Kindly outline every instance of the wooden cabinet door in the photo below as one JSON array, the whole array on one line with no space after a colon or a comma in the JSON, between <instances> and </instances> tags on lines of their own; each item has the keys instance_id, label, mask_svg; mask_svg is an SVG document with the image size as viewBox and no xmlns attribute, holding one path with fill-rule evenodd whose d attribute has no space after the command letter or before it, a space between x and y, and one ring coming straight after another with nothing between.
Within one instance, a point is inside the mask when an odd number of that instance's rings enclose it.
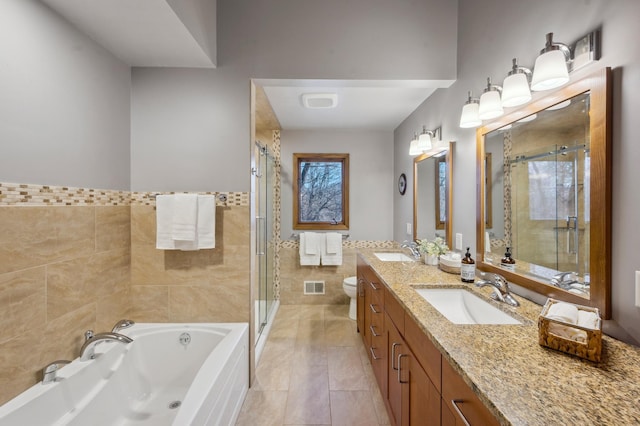
<instances>
[{"instance_id":1,"label":"wooden cabinet door","mask_svg":"<svg viewBox=\"0 0 640 426\"><path fill-rule=\"evenodd\" d=\"M440 425L441 409L441 399L440 394L423 369L411 351L409 351L406 357L400 356L399 360L400 376L403 382L403 398L402 398L403 410L402 425L423 426L431 426Z\"/></svg>"},{"instance_id":2,"label":"wooden cabinet door","mask_svg":"<svg viewBox=\"0 0 640 426\"><path fill-rule=\"evenodd\" d=\"M392 322L388 314L385 314L385 329L388 341L388 360L387 364L388 384L388 394L387 398L390 411L389 415L393 425L402 425L402 408L403 386L399 379L397 362L400 355L407 352L407 348L403 338Z\"/></svg>"}]
</instances>

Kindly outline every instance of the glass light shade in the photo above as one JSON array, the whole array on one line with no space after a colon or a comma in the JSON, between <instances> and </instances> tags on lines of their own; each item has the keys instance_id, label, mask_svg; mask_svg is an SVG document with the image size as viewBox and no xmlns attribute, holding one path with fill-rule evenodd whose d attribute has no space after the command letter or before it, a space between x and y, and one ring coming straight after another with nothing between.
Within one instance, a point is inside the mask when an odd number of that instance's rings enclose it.
<instances>
[{"instance_id":1,"label":"glass light shade","mask_svg":"<svg viewBox=\"0 0 640 426\"><path fill-rule=\"evenodd\" d=\"M559 87L569 82L569 76L565 54L560 50L553 50L540 55L536 58L531 85L531 90L538 91L548 90Z\"/></svg>"},{"instance_id":2,"label":"glass light shade","mask_svg":"<svg viewBox=\"0 0 640 426\"><path fill-rule=\"evenodd\" d=\"M532 98L529 87L529 83L525 74L523 73L515 73L506 77L503 83L502 100L502 107L515 107L529 102Z\"/></svg>"},{"instance_id":3,"label":"glass light shade","mask_svg":"<svg viewBox=\"0 0 640 426\"><path fill-rule=\"evenodd\" d=\"M427 133L421 133L418 139L418 148L421 152L425 152L431 150L432 148L432 140L431 136Z\"/></svg>"},{"instance_id":4,"label":"glass light shade","mask_svg":"<svg viewBox=\"0 0 640 426\"><path fill-rule=\"evenodd\" d=\"M519 123L523 123L532 121L536 119L537 118L537 114L534 113L517 121Z\"/></svg>"},{"instance_id":5,"label":"glass light shade","mask_svg":"<svg viewBox=\"0 0 640 426\"><path fill-rule=\"evenodd\" d=\"M418 145L419 143L417 138L413 138L415 139L411 140L410 145L409 155L411 156L415 156L421 154L422 154L422 152L418 147Z\"/></svg>"},{"instance_id":6,"label":"glass light shade","mask_svg":"<svg viewBox=\"0 0 640 426\"><path fill-rule=\"evenodd\" d=\"M500 94L497 90L491 90L483 93L480 100L478 115L481 120L489 120L501 116L504 112L501 101Z\"/></svg>"},{"instance_id":7,"label":"glass light shade","mask_svg":"<svg viewBox=\"0 0 640 426\"><path fill-rule=\"evenodd\" d=\"M464 105L462 110L459 127L464 128L472 128L480 126L482 123L478 115L479 105L477 102L472 102Z\"/></svg>"}]
</instances>

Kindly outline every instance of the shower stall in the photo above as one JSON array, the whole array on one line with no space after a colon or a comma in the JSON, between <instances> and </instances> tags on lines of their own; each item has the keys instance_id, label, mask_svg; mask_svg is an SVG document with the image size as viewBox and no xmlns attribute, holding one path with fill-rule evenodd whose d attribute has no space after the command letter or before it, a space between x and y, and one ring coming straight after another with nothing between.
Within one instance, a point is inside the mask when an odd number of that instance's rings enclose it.
<instances>
[{"instance_id":1,"label":"shower stall","mask_svg":"<svg viewBox=\"0 0 640 426\"><path fill-rule=\"evenodd\" d=\"M277 307L277 303L275 299L274 282L275 243L274 222L276 215L276 210L274 197L276 181L275 166L275 159L268 146L256 141L255 146L255 164L254 175L255 181L256 221L256 249L255 258L256 276L254 292L255 298L255 334L256 354L260 353Z\"/></svg>"}]
</instances>

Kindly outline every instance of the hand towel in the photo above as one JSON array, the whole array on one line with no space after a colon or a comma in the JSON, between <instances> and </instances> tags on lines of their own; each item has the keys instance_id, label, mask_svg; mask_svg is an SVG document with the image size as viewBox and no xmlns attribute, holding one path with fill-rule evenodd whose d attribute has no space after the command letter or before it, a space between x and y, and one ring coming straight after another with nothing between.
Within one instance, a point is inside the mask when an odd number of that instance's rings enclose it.
<instances>
[{"instance_id":1,"label":"hand towel","mask_svg":"<svg viewBox=\"0 0 640 426\"><path fill-rule=\"evenodd\" d=\"M578 329L556 323L549 323L549 332L559 337L575 341L582 343L586 343L587 337L587 333L583 330Z\"/></svg>"},{"instance_id":2,"label":"hand towel","mask_svg":"<svg viewBox=\"0 0 640 426\"><path fill-rule=\"evenodd\" d=\"M304 245L305 255L320 255L319 248L319 234L312 232L305 232L304 234L305 240Z\"/></svg>"},{"instance_id":3,"label":"hand towel","mask_svg":"<svg viewBox=\"0 0 640 426\"><path fill-rule=\"evenodd\" d=\"M321 264L327 266L335 266L342 265L342 235L338 233L326 233L325 238L321 239L320 250L321 248ZM328 250L332 250L335 252L332 253Z\"/></svg>"},{"instance_id":4,"label":"hand towel","mask_svg":"<svg viewBox=\"0 0 640 426\"><path fill-rule=\"evenodd\" d=\"M173 200L172 235L172 240L189 241L196 241L197 225L198 199L197 194L175 194Z\"/></svg>"},{"instance_id":5,"label":"hand towel","mask_svg":"<svg viewBox=\"0 0 640 426\"><path fill-rule=\"evenodd\" d=\"M551 319L565 322L571 324L576 324L578 320L578 310L576 306L572 304L563 302L558 302L550 306L546 316Z\"/></svg>"},{"instance_id":6,"label":"hand towel","mask_svg":"<svg viewBox=\"0 0 640 426\"><path fill-rule=\"evenodd\" d=\"M597 314L594 312L582 310L578 310L578 317L577 324L582 327L595 330L598 329L599 318Z\"/></svg>"},{"instance_id":7,"label":"hand towel","mask_svg":"<svg viewBox=\"0 0 640 426\"><path fill-rule=\"evenodd\" d=\"M314 254L307 254L307 239L308 235L314 233L299 233L299 248L300 266L313 266L320 265L320 253ZM317 239L311 236L310 241L312 245L316 246L317 251Z\"/></svg>"},{"instance_id":8,"label":"hand towel","mask_svg":"<svg viewBox=\"0 0 640 426\"><path fill-rule=\"evenodd\" d=\"M172 236L173 203L173 196L169 195L158 195L156 198L156 220L157 224L156 229L156 248L166 250L175 248L174 242Z\"/></svg>"},{"instance_id":9,"label":"hand towel","mask_svg":"<svg viewBox=\"0 0 640 426\"><path fill-rule=\"evenodd\" d=\"M199 195L197 198L198 203L197 224L197 249L210 249L215 248L215 229L216 225L215 221L216 215L216 197L212 195Z\"/></svg>"}]
</instances>

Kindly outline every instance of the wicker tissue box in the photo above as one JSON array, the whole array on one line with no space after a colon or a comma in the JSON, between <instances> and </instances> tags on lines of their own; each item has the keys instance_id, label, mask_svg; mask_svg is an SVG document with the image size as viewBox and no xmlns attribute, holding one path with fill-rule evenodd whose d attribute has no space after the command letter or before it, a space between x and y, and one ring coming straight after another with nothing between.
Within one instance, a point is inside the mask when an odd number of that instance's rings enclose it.
<instances>
[{"instance_id":1,"label":"wicker tissue box","mask_svg":"<svg viewBox=\"0 0 640 426\"><path fill-rule=\"evenodd\" d=\"M597 362L601 362L602 342L602 323L599 310L590 306L574 305L580 310L596 313L597 317L596 328L591 328L569 323L552 318L548 318L547 315L551 306L559 301L549 298L542 310L538 320L539 344L550 348L556 350L574 355L586 359Z\"/></svg>"}]
</instances>

